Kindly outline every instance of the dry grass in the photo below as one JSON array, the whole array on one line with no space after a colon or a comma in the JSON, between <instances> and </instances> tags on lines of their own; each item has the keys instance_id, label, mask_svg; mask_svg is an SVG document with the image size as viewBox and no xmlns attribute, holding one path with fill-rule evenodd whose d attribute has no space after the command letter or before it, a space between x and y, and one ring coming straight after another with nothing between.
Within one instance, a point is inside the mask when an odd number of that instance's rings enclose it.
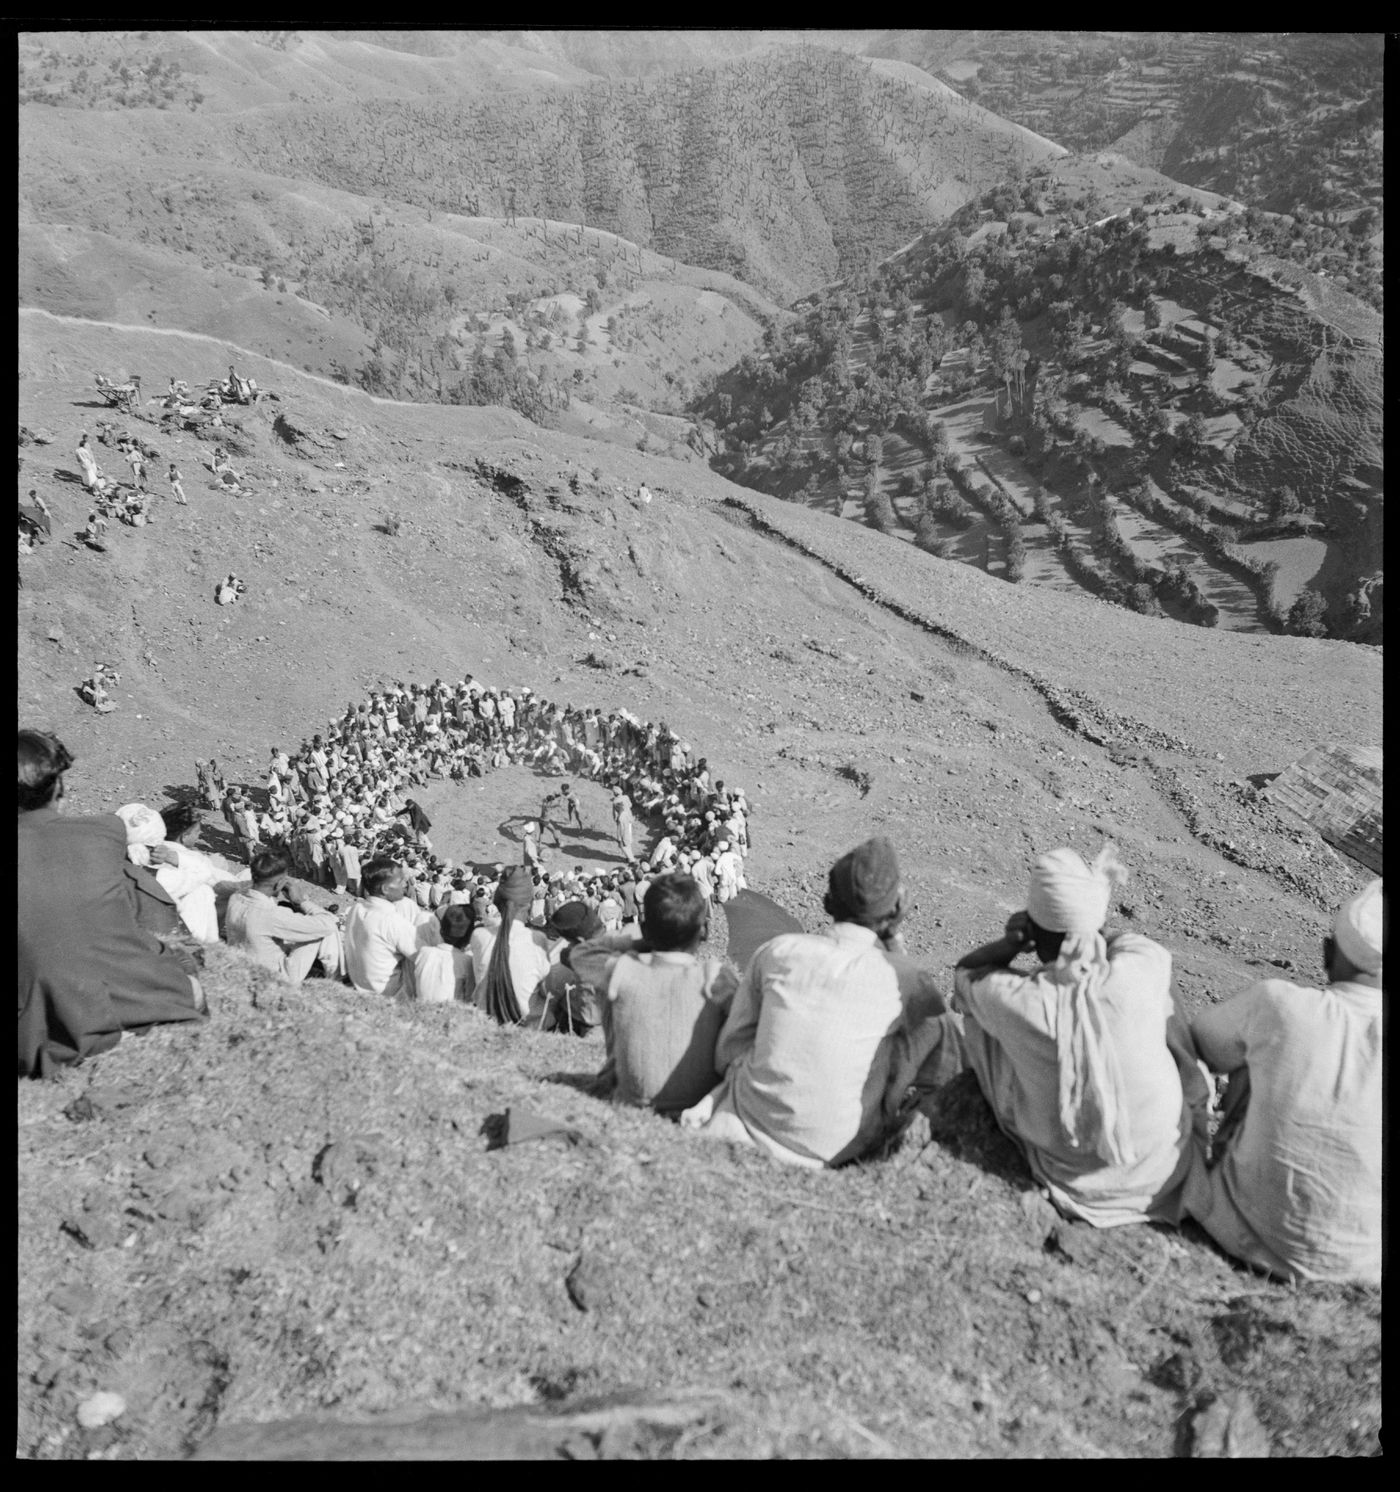
<instances>
[{"instance_id":1,"label":"dry grass","mask_svg":"<svg viewBox=\"0 0 1400 1492\"><path fill-rule=\"evenodd\" d=\"M1247 1389L1278 1450L1351 1453L1374 1445L1379 1423L1379 1292L1287 1288L1248 1278L1198 1241L1143 1227L1101 1234L1063 1224L1042 1200L966 1076L944 1092L926 1149L839 1172L799 1173L582 1095L573 1084L599 1061L598 1042L498 1030L468 1009L395 1006L321 983L290 991L227 950L215 950L207 981L216 1014L195 1034L158 1030L52 1085L21 1088L21 1188L36 1201L21 1223L20 1454L170 1456L204 1439L216 1422L571 1401L632 1386L649 1393L718 1392L712 1415L649 1453L690 1456L1167 1455L1175 1448L1180 1417L1207 1394ZM569 1122L582 1137L487 1150L488 1120L520 1104ZM86 1251L58 1227L85 1202L121 1217L119 1237ZM103 1431L73 1431L73 1405L97 1387L122 1392L129 1412ZM60 1114L80 1090L91 1093L99 1118L74 1124ZM75 1308L57 1295L78 1282L93 1292Z\"/></svg>"}]
</instances>

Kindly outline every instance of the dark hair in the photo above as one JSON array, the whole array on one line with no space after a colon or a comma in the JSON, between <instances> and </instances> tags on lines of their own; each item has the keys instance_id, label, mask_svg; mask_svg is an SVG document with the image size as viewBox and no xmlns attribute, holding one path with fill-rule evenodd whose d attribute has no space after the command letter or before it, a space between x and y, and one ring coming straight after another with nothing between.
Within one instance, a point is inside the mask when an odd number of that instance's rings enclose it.
<instances>
[{"instance_id":1,"label":"dark hair","mask_svg":"<svg viewBox=\"0 0 1400 1492\"><path fill-rule=\"evenodd\" d=\"M657 951L686 950L700 938L708 918L708 904L699 886L690 875L672 871L653 880L646 893L643 905L643 930L648 945Z\"/></svg>"},{"instance_id":2,"label":"dark hair","mask_svg":"<svg viewBox=\"0 0 1400 1492\"><path fill-rule=\"evenodd\" d=\"M400 870L399 864L387 856L376 856L362 866L361 883L362 890L366 896L378 896L387 884L393 880Z\"/></svg>"},{"instance_id":3,"label":"dark hair","mask_svg":"<svg viewBox=\"0 0 1400 1492\"><path fill-rule=\"evenodd\" d=\"M466 946L476 925L476 918L470 907L463 905L450 905L443 910L440 920L440 925L443 942L457 948Z\"/></svg>"},{"instance_id":4,"label":"dark hair","mask_svg":"<svg viewBox=\"0 0 1400 1492\"><path fill-rule=\"evenodd\" d=\"M74 757L54 734L24 728L18 734L18 811L29 811L46 806L61 794L61 776L73 763Z\"/></svg>"},{"instance_id":5,"label":"dark hair","mask_svg":"<svg viewBox=\"0 0 1400 1492\"><path fill-rule=\"evenodd\" d=\"M275 880L289 871L291 864L289 855L281 849L265 848L254 853L250 861L251 878L254 884Z\"/></svg>"}]
</instances>

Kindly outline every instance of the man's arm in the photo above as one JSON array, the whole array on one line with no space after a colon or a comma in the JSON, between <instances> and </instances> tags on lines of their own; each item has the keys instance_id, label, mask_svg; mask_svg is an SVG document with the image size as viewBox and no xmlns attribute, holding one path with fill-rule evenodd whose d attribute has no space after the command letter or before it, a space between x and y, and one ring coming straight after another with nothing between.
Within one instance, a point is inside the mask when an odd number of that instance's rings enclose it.
<instances>
[{"instance_id":1,"label":"man's arm","mask_svg":"<svg viewBox=\"0 0 1400 1492\"><path fill-rule=\"evenodd\" d=\"M296 944L319 941L337 930L339 925L335 915L326 911L302 912L293 911L276 904L266 916L265 926L268 933L278 941Z\"/></svg>"},{"instance_id":2,"label":"man's arm","mask_svg":"<svg viewBox=\"0 0 1400 1492\"><path fill-rule=\"evenodd\" d=\"M725 1021L716 1044L715 1067L722 1074L753 1047L762 1004L761 966L763 961L760 954L756 954L739 980Z\"/></svg>"},{"instance_id":3,"label":"man's arm","mask_svg":"<svg viewBox=\"0 0 1400 1492\"><path fill-rule=\"evenodd\" d=\"M1253 1003L1252 996L1257 985L1228 1000L1198 1013L1190 1022L1190 1033L1200 1056L1215 1073L1230 1073L1246 1065L1248 1023Z\"/></svg>"},{"instance_id":4,"label":"man's arm","mask_svg":"<svg viewBox=\"0 0 1400 1492\"><path fill-rule=\"evenodd\" d=\"M583 981L605 997L617 959L624 954L638 950L643 941L632 933L613 932L605 934L561 950L560 962L571 969Z\"/></svg>"},{"instance_id":5,"label":"man's arm","mask_svg":"<svg viewBox=\"0 0 1400 1492\"><path fill-rule=\"evenodd\" d=\"M1008 967L1021 952L1030 950L1034 942L1027 913L1021 910L1009 918L1002 936L978 947L963 956L956 965L957 969L979 970Z\"/></svg>"}]
</instances>

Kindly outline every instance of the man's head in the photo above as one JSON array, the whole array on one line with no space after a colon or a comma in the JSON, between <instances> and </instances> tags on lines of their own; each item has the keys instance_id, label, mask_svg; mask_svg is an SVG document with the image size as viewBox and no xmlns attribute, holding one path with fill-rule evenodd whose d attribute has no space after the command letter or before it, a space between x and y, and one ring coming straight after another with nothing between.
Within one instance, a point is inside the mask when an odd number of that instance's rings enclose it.
<instances>
[{"instance_id":1,"label":"man's head","mask_svg":"<svg viewBox=\"0 0 1400 1492\"><path fill-rule=\"evenodd\" d=\"M1334 918L1332 935L1324 941L1324 955L1329 979L1335 982L1360 979L1379 984L1383 969L1383 951L1385 936L1385 905L1382 879L1376 878L1339 908Z\"/></svg>"},{"instance_id":2,"label":"man's head","mask_svg":"<svg viewBox=\"0 0 1400 1492\"><path fill-rule=\"evenodd\" d=\"M407 890L407 876L401 865L386 856L378 856L367 862L362 868L361 883L365 896L376 896L393 903L404 898Z\"/></svg>"},{"instance_id":3,"label":"man's head","mask_svg":"<svg viewBox=\"0 0 1400 1492\"><path fill-rule=\"evenodd\" d=\"M1047 962L1057 958L1066 936L1096 933L1106 921L1115 890L1127 877L1113 844L1105 844L1090 866L1072 849L1060 848L1038 857L1032 867L1026 907L1032 926L1037 956Z\"/></svg>"},{"instance_id":4,"label":"man's head","mask_svg":"<svg viewBox=\"0 0 1400 1492\"><path fill-rule=\"evenodd\" d=\"M44 807L63 797L63 775L73 762L73 757L54 734L34 730L20 730L18 734L18 810L24 812Z\"/></svg>"},{"instance_id":5,"label":"man's head","mask_svg":"<svg viewBox=\"0 0 1400 1492\"><path fill-rule=\"evenodd\" d=\"M545 931L551 936L565 939L571 945L596 936L602 931L602 924L596 913L583 900L572 900L560 906L546 924Z\"/></svg>"},{"instance_id":6,"label":"man's head","mask_svg":"<svg viewBox=\"0 0 1400 1492\"><path fill-rule=\"evenodd\" d=\"M903 914L903 891L897 857L893 846L887 838L875 837L858 846L835 863L830 871L828 889L824 901L825 911L836 921L850 922L871 928L883 935L893 930Z\"/></svg>"},{"instance_id":7,"label":"man's head","mask_svg":"<svg viewBox=\"0 0 1400 1492\"><path fill-rule=\"evenodd\" d=\"M527 910L534 897L534 878L522 865L502 875L493 899L495 905L504 914L512 914Z\"/></svg>"},{"instance_id":8,"label":"man's head","mask_svg":"<svg viewBox=\"0 0 1400 1492\"><path fill-rule=\"evenodd\" d=\"M267 848L254 852L250 862L250 869L253 885L260 890L266 891L289 874L291 866L290 857L283 850Z\"/></svg>"},{"instance_id":9,"label":"man's head","mask_svg":"<svg viewBox=\"0 0 1400 1492\"><path fill-rule=\"evenodd\" d=\"M659 951L690 951L704 941L709 932L709 913L708 902L702 890L690 875L670 873L657 877L648 887L643 904L641 922L645 938L650 947Z\"/></svg>"},{"instance_id":10,"label":"man's head","mask_svg":"<svg viewBox=\"0 0 1400 1492\"><path fill-rule=\"evenodd\" d=\"M450 905L444 911L441 918L440 925L443 942L453 947L461 948L466 946L474 929L475 920L469 907L462 905Z\"/></svg>"}]
</instances>

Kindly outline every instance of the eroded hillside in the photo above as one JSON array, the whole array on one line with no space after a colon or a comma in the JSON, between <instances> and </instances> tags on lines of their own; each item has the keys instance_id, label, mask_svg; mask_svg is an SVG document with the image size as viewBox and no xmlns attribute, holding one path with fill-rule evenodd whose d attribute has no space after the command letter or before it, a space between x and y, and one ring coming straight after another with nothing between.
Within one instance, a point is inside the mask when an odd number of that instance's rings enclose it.
<instances>
[{"instance_id":1,"label":"eroded hillside","mask_svg":"<svg viewBox=\"0 0 1400 1492\"><path fill-rule=\"evenodd\" d=\"M21 314L20 420L55 439L21 452L55 519L53 539L23 565L18 611L20 719L55 729L75 753L70 810L164 801L192 782L194 758L216 755L231 779L257 783L271 743L294 744L381 679L481 678L669 722L754 802L752 880L814 925L828 864L851 843L878 831L896 839L910 896L909 945L938 972L1004 921L1038 849L1116 840L1133 874L1114 915L1167 944L1188 1009L1275 969L1315 978L1318 929L1364 873L1267 805L1253 785L1322 738L1380 742L1379 659L1369 648L1178 627L998 580L680 464L540 430L508 412L390 404L205 339ZM217 950L207 977L218 1012L206 1028L133 1039L55 1084L21 1088L20 1454L48 1458L270 1453L276 1434L336 1436L335 1419L371 1415L390 1437L418 1412L510 1407L518 1414L639 1385L705 1406L655 1438L571 1438L606 1455L1169 1454L1216 1396L1246 1394L1259 1444L1286 1452L1361 1451L1379 1430L1379 1303L1373 1292L1259 1286L1192 1236L1126 1228L1107 1248L1051 1216L973 1091L958 1087L918 1163L777 1177L758 1156L706 1150L662 1121L588 1099L573 1086L598 1055L585 1042L490 1029L469 1010L392 1008L319 983L290 994ZM160 368L197 383L235 363L279 398L235 413L219 436L240 466L242 496L215 489L196 435L141 425L141 435L184 471L188 508L160 499L149 527L113 526L103 555L71 541L85 511L71 448L92 419L90 365ZM447 853L487 861L510 854L500 830L524 787L490 778L464 790ZM579 1128L579 1144L486 1150L494 1115L537 1107ZM116 712L98 717L73 690L98 656L121 670ZM123 1398L114 1423L78 1429L74 1410L97 1389ZM215 607L213 583L232 569L249 583L237 607ZM256 1426L311 1415L315 1431Z\"/></svg>"},{"instance_id":2,"label":"eroded hillside","mask_svg":"<svg viewBox=\"0 0 1400 1492\"><path fill-rule=\"evenodd\" d=\"M1380 640L1382 575L1378 546L1383 508L1380 318L1352 297L1260 250L1247 215L1222 199L1195 197L1115 156L1058 164L989 192L879 270L813 299L803 319L768 333L763 354L746 357L699 407L719 428L726 448L715 464L736 479L875 526L889 535L1017 581L1095 593L1144 613L1241 630L1283 630Z\"/></svg>"}]
</instances>

